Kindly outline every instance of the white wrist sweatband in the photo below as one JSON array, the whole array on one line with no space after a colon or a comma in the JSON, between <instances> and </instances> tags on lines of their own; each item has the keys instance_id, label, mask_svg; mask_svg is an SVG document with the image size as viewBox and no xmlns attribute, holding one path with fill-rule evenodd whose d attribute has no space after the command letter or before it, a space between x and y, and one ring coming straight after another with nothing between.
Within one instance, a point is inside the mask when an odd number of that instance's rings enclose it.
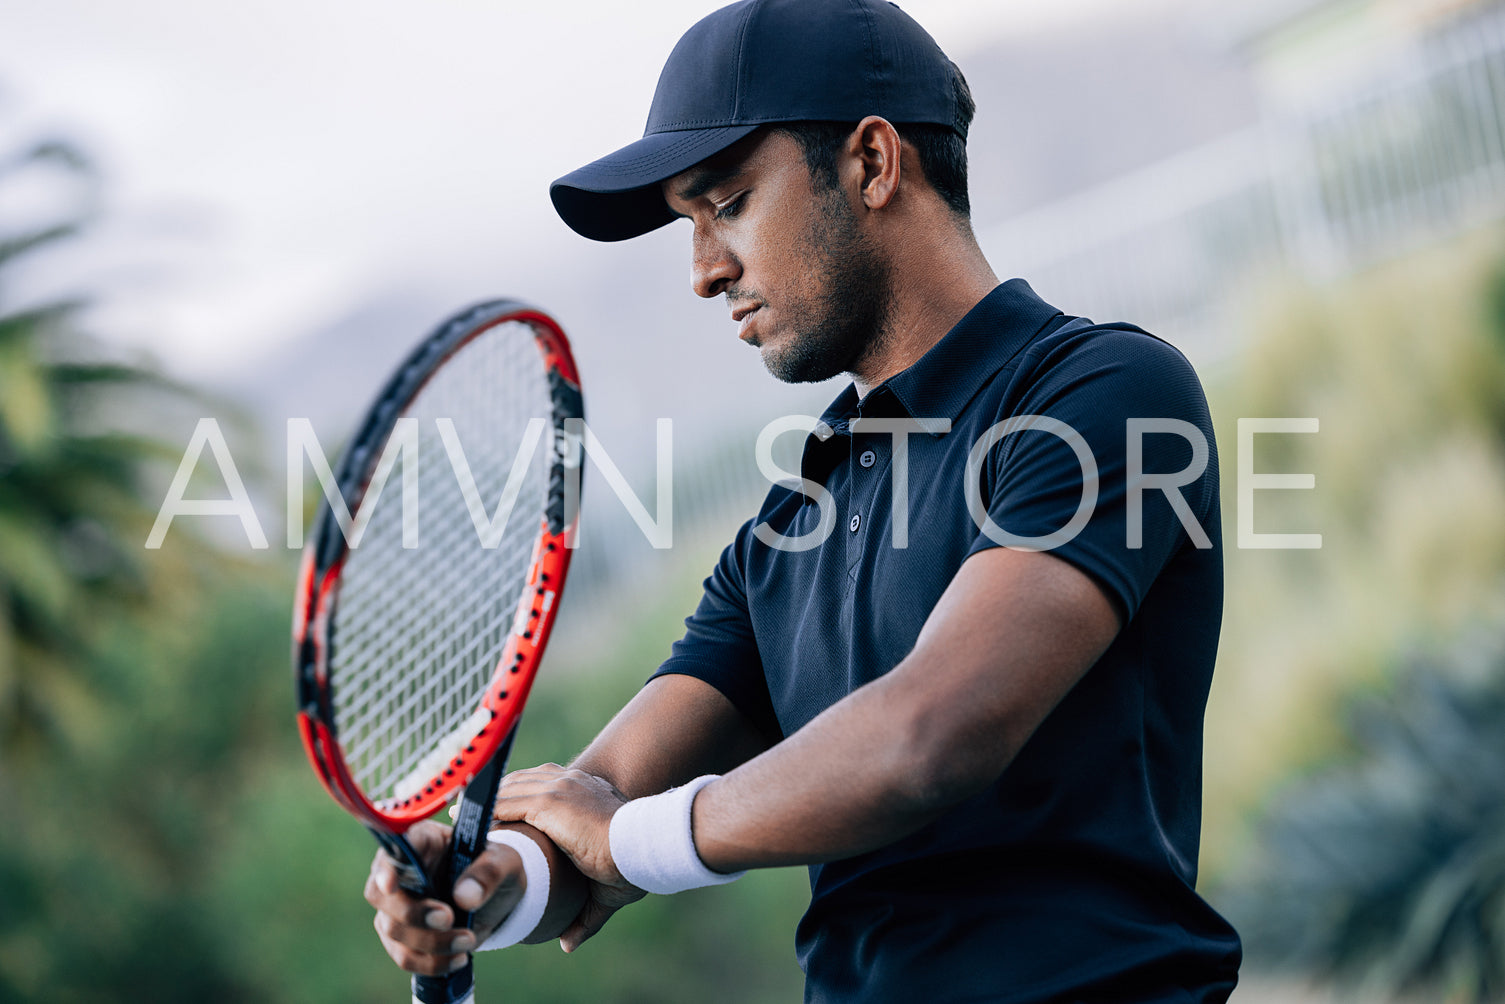
<instances>
[{"instance_id":1,"label":"white wrist sweatband","mask_svg":"<svg viewBox=\"0 0 1505 1004\"><path fill-rule=\"evenodd\" d=\"M523 896L502 924L476 950L483 951L508 947L519 942L533 932L545 913L550 891L550 873L548 863L541 848L532 838L513 830L495 829L488 833L488 841L507 845L518 852L522 860L526 881Z\"/></svg>"},{"instance_id":2,"label":"white wrist sweatband","mask_svg":"<svg viewBox=\"0 0 1505 1004\"><path fill-rule=\"evenodd\" d=\"M695 848L692 831L691 812L696 794L720 775L704 775L681 787L653 796L632 800L621 806L612 817L609 829L609 846L615 865L624 878L635 886L651 893L670 894L694 888L729 883L741 877L745 872L726 874L715 872L705 866Z\"/></svg>"}]
</instances>

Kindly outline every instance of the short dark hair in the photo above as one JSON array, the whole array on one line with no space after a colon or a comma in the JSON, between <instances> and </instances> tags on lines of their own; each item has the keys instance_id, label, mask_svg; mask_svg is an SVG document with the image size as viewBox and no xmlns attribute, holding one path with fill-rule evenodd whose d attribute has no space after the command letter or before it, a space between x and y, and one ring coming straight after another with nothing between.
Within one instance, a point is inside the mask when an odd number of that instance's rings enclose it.
<instances>
[{"instance_id":1,"label":"short dark hair","mask_svg":"<svg viewBox=\"0 0 1505 1004\"><path fill-rule=\"evenodd\" d=\"M967 161L964 134L975 115L975 103L967 83L959 68L952 63L954 88L957 105L957 128L933 123L894 123L901 139L915 147L924 177L956 216L969 219L970 209L967 185ZM807 166L813 176L829 190L839 185L836 169L836 156L856 126L856 122L800 121L778 124L772 128L791 136L801 146Z\"/></svg>"}]
</instances>

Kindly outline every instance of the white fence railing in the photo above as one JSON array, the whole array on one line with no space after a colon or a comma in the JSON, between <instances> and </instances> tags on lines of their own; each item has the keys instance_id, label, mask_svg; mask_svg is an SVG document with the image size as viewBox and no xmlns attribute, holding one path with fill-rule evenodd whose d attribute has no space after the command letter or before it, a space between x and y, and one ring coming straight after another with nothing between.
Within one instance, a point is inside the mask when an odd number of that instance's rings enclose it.
<instances>
[{"instance_id":1,"label":"white fence railing","mask_svg":"<svg viewBox=\"0 0 1505 1004\"><path fill-rule=\"evenodd\" d=\"M1136 321L1205 358L1226 354L1234 334L1229 308L1252 274L1276 266L1327 279L1431 240L1505 216L1505 8L1496 5L1415 41L1382 75L1347 91L1316 96L1302 112L1277 115L1254 127L992 227L980 228L980 240L1001 274L1025 275L1042 295L1074 313Z\"/></svg>"}]
</instances>

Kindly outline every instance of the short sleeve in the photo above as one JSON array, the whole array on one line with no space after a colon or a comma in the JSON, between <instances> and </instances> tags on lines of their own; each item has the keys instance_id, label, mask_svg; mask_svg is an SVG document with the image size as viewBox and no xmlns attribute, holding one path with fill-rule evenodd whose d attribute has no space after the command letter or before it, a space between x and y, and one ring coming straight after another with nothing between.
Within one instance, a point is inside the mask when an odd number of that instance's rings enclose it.
<instances>
[{"instance_id":1,"label":"short sleeve","mask_svg":"<svg viewBox=\"0 0 1505 1004\"><path fill-rule=\"evenodd\" d=\"M672 646L671 655L649 679L672 674L688 675L703 680L721 692L758 729L772 740L781 737L754 635L746 592L745 557L753 523L749 521L741 528L733 542L723 552L711 575L703 582L703 595L695 611L685 622L685 635Z\"/></svg>"},{"instance_id":2,"label":"short sleeve","mask_svg":"<svg viewBox=\"0 0 1505 1004\"><path fill-rule=\"evenodd\" d=\"M981 466L980 499L993 526L1010 537L983 527L969 553L1027 538L1090 575L1117 605L1127 624L1173 554L1182 546L1215 546L1218 532L1215 517L1218 488L1217 451L1202 385L1188 361L1172 346L1135 329L1099 328L1070 334L1029 355L1020 366L1030 368L1023 394L997 422L1033 415L1049 420L1005 434L989 451ZM1084 510L1084 485L1095 467L1096 501ZM1141 452L1138 476L1131 481L1133 441ZM1086 523L1072 524L1081 509Z\"/></svg>"}]
</instances>

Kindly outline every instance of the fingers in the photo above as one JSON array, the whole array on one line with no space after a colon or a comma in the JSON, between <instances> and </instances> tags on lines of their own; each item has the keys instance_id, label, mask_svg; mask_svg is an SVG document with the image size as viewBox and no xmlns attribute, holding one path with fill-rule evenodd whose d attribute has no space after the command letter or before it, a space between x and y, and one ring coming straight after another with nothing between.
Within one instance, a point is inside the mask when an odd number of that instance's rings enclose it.
<instances>
[{"instance_id":1,"label":"fingers","mask_svg":"<svg viewBox=\"0 0 1505 1004\"><path fill-rule=\"evenodd\" d=\"M598 932L619 907L605 904L593 894L586 902L579 915L560 936L561 948L567 953L572 952L587 940Z\"/></svg>"},{"instance_id":2,"label":"fingers","mask_svg":"<svg viewBox=\"0 0 1505 1004\"><path fill-rule=\"evenodd\" d=\"M402 923L439 929L448 929L453 923L453 912L450 907L437 899L421 897L402 887L399 881L397 866L386 853L382 851L374 859L364 890L365 900L379 911L387 914Z\"/></svg>"},{"instance_id":3,"label":"fingers","mask_svg":"<svg viewBox=\"0 0 1505 1004\"><path fill-rule=\"evenodd\" d=\"M613 814L626 801L625 796L605 780L580 770L549 764L509 775L501 785L494 811L496 820L526 822L546 834L580 871L590 879L610 885L623 884L609 852L609 825Z\"/></svg>"},{"instance_id":4,"label":"fingers","mask_svg":"<svg viewBox=\"0 0 1505 1004\"><path fill-rule=\"evenodd\" d=\"M444 946L433 951L425 951L415 947L409 942L415 932L392 921L386 914L377 913L374 925L383 947L398 966L406 971L421 975L443 975L461 968L469 958L467 952L475 947L475 937L466 931L449 931L442 934L446 941Z\"/></svg>"},{"instance_id":5,"label":"fingers","mask_svg":"<svg viewBox=\"0 0 1505 1004\"><path fill-rule=\"evenodd\" d=\"M504 777L499 789L504 795L519 798L556 791L574 789L584 791L607 790L615 792L615 788L603 779L576 768L568 768L550 763L534 768L516 771Z\"/></svg>"},{"instance_id":6,"label":"fingers","mask_svg":"<svg viewBox=\"0 0 1505 1004\"><path fill-rule=\"evenodd\" d=\"M572 770L553 763L547 763L537 767L515 771L505 775L499 787L499 794L503 793L515 797L521 797L547 790L549 786L572 773L587 776L582 772Z\"/></svg>"},{"instance_id":7,"label":"fingers","mask_svg":"<svg viewBox=\"0 0 1505 1004\"><path fill-rule=\"evenodd\" d=\"M377 911L378 930L388 937L402 942L422 952L451 954L456 950L450 945L458 931L453 930L454 913L451 907L436 899L415 896L396 883L395 868L383 854L374 864L364 889L365 898Z\"/></svg>"},{"instance_id":8,"label":"fingers","mask_svg":"<svg viewBox=\"0 0 1505 1004\"><path fill-rule=\"evenodd\" d=\"M376 855L363 892L367 901L378 911L373 923L385 950L398 966L410 972L426 975L442 975L460 967L477 943L477 933L456 926L456 909L436 899L414 895L399 884L397 866L385 851ZM461 911L487 905L485 927L478 918L477 931L494 929L514 906L525 884L520 856L511 847L492 844L462 875L454 888ZM419 856L431 866L448 847L449 828L434 824L417 824L407 834Z\"/></svg>"},{"instance_id":9,"label":"fingers","mask_svg":"<svg viewBox=\"0 0 1505 1004\"><path fill-rule=\"evenodd\" d=\"M431 873L448 848L451 828L426 820L413 825L405 834L407 841L424 865L426 870ZM371 872L383 894L388 896L395 895L400 888L400 867L386 850L378 849L372 863Z\"/></svg>"},{"instance_id":10,"label":"fingers","mask_svg":"<svg viewBox=\"0 0 1505 1004\"><path fill-rule=\"evenodd\" d=\"M607 780L576 768L567 768L551 762L537 767L513 772L504 777L499 790L513 797L523 797L571 787L597 794L609 793L622 803L628 799Z\"/></svg>"},{"instance_id":11,"label":"fingers","mask_svg":"<svg viewBox=\"0 0 1505 1004\"><path fill-rule=\"evenodd\" d=\"M374 863L365 888L365 897L377 910L374 926L385 950L397 965L407 971L424 975L438 975L450 972L464 964L466 954L476 946L474 935L465 929L453 929L454 914L450 907L436 900L418 897L401 888L396 882L395 869L387 856L382 853Z\"/></svg>"}]
</instances>

